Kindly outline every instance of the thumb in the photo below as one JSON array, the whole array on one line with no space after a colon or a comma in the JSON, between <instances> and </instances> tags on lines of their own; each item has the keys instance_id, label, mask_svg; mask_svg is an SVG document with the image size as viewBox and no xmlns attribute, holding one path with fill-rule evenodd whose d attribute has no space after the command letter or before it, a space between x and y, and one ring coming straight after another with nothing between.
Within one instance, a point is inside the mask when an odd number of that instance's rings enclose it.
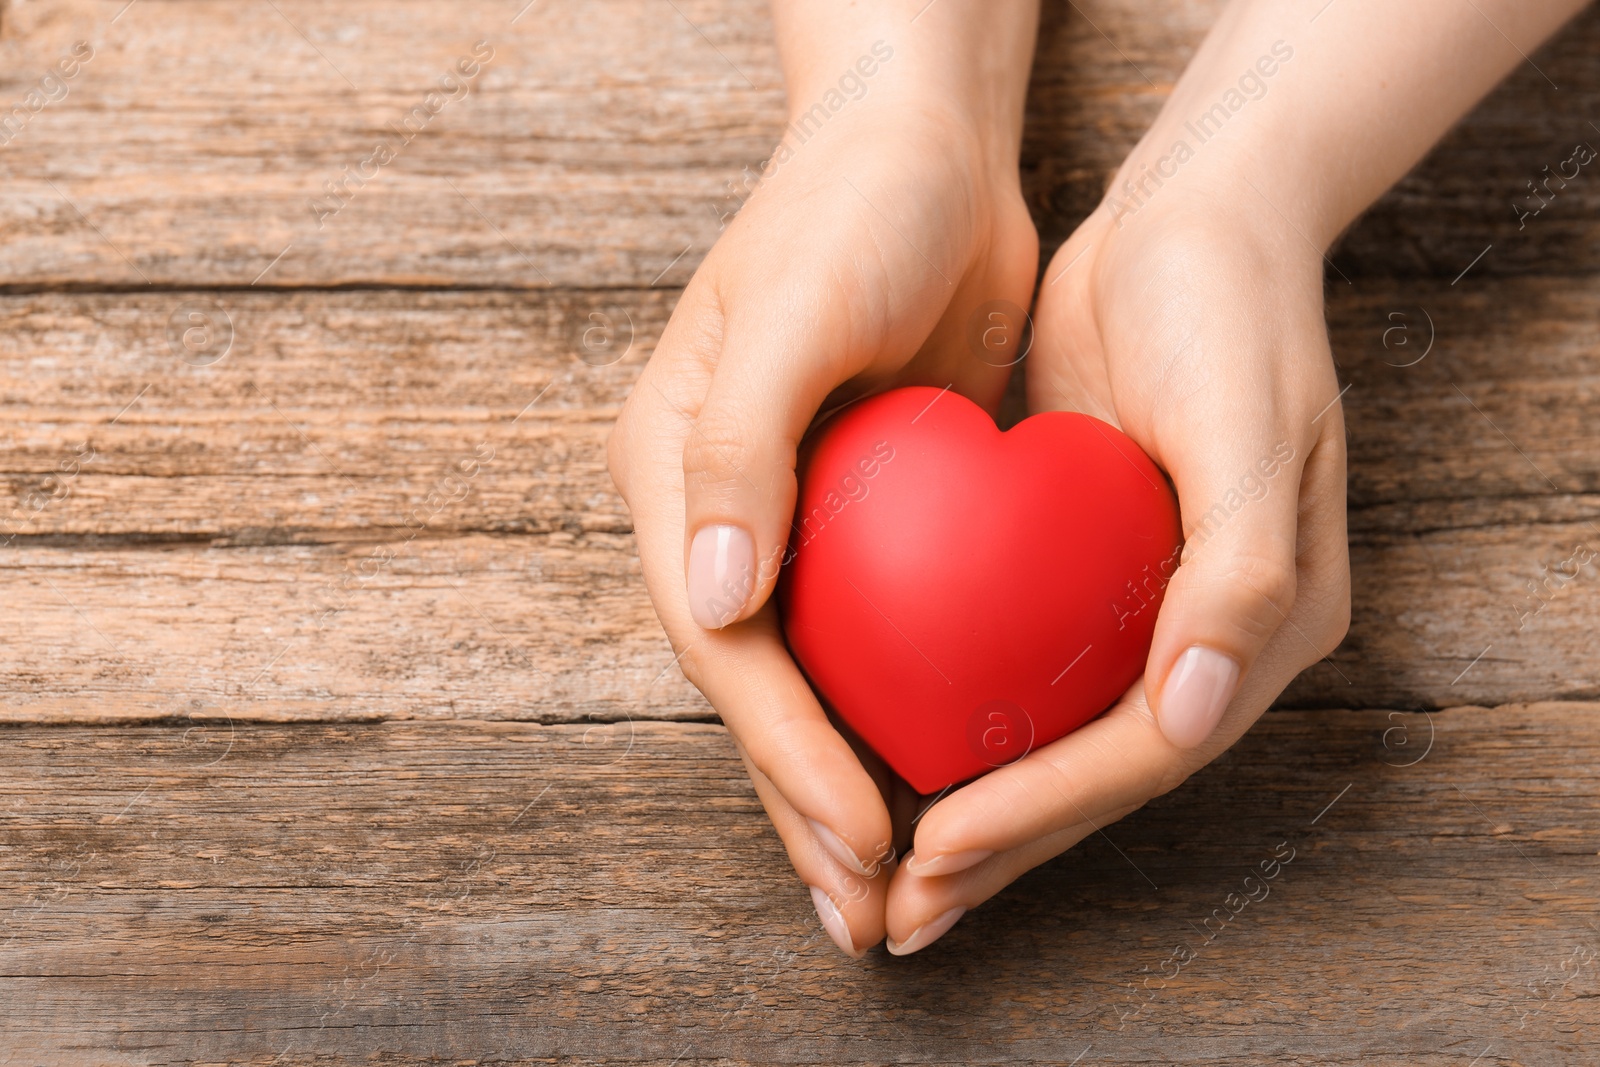
<instances>
[{"instance_id":1,"label":"thumb","mask_svg":"<svg viewBox=\"0 0 1600 1067\"><path fill-rule=\"evenodd\" d=\"M1171 578L1157 622L1145 676L1159 728L1171 743L1185 749L1200 746L1215 732L1241 681L1270 638L1286 622L1296 595L1296 548L1301 474L1308 445L1303 440L1261 433L1209 434L1207 443L1173 450L1179 461L1168 466L1178 490L1185 535L1182 563Z\"/></svg>"},{"instance_id":2,"label":"thumb","mask_svg":"<svg viewBox=\"0 0 1600 1067\"><path fill-rule=\"evenodd\" d=\"M715 630L752 615L770 597L783 559L797 494L796 459L800 440L830 391L865 367L870 356L852 350L848 311L839 298L816 294L803 284L762 286L762 297L726 306L721 351L708 391L683 447L687 592L691 615L699 626Z\"/></svg>"}]
</instances>

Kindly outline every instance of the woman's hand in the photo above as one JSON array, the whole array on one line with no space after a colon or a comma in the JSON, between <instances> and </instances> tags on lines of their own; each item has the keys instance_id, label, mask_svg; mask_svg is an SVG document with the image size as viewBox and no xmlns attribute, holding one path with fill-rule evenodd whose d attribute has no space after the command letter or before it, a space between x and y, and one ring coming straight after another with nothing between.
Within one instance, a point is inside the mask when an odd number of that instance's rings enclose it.
<instances>
[{"instance_id":1,"label":"woman's hand","mask_svg":"<svg viewBox=\"0 0 1600 1067\"><path fill-rule=\"evenodd\" d=\"M913 852L890 886L888 919L891 951L915 952L1022 873L1177 785L1236 741L1301 669L1332 651L1348 625L1349 587L1344 505L1345 457L1340 396L1322 316L1323 253L1340 231L1417 161L1462 113L1581 5L1580 0L1484 0L1464 7L1451 0L1419 0L1402 8L1340 5L1315 13L1269 0L1234 0L1200 49L1155 123L1113 180L1107 198L1055 256L1041 288L1027 385L1031 410L1081 410L1123 428L1170 474L1179 498L1187 544L1161 609L1144 675L1109 712L1081 729L949 795L919 820Z\"/></svg>"},{"instance_id":2,"label":"woman's hand","mask_svg":"<svg viewBox=\"0 0 1600 1067\"><path fill-rule=\"evenodd\" d=\"M932 7L916 22L843 3L796 0L776 7L791 102L791 125L767 175L690 282L618 423L609 445L610 469L631 510L647 587L686 676L707 696L731 731L763 802L832 939L856 956L884 937L885 893L894 858L894 824L905 825L912 794L834 728L785 648L771 596L796 506L796 446L819 412L869 392L903 384L949 386L995 410L1009 373L998 360L981 359L968 342L969 322L985 302L1028 305L1038 260L1037 239L1019 190L1016 161L1036 13L1028 3L1000 15L953 4Z\"/></svg>"},{"instance_id":3,"label":"woman's hand","mask_svg":"<svg viewBox=\"0 0 1600 1067\"><path fill-rule=\"evenodd\" d=\"M1176 196L1168 206L1157 200L1118 230L1103 207L1062 247L1049 268L1037 312L1037 342L1028 362L1029 409L1082 411L1119 427L1142 446L1174 480L1187 544L1164 597L1144 677L1102 718L949 795L919 821L913 857L893 882L888 915L892 949L917 950L1017 876L1177 785L1236 741L1301 670L1333 650L1345 633L1349 611L1343 422L1323 317L1321 256L1274 218L1233 213L1223 204Z\"/></svg>"}]
</instances>

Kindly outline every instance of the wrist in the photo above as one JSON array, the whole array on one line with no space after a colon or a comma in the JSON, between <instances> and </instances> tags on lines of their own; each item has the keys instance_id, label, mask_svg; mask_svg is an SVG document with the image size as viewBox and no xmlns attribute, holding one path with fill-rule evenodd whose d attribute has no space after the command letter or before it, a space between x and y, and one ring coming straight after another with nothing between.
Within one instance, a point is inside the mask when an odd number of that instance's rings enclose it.
<instances>
[{"instance_id":1,"label":"wrist","mask_svg":"<svg viewBox=\"0 0 1600 1067\"><path fill-rule=\"evenodd\" d=\"M1134 150L1108 195L1130 197L1135 210L1182 187L1251 205L1299 231L1320 253L1386 189L1405 174L1440 136L1515 63L1579 7L1579 0L1484 0L1463 6L1454 0L1419 0L1399 6L1339 6L1317 21L1297 6L1268 0L1236 0L1228 5L1175 88L1152 129ZM1520 44L1501 34L1494 23L1510 25Z\"/></svg>"},{"instance_id":2,"label":"wrist","mask_svg":"<svg viewBox=\"0 0 1600 1067\"><path fill-rule=\"evenodd\" d=\"M1110 192L1095 213L1089 241L1095 249L1092 268L1084 280L1100 281L1104 275L1142 278L1141 285L1167 286L1192 296L1220 281L1263 305L1308 308L1320 324L1325 264L1323 250L1299 220L1285 216L1263 202L1244 181L1256 178L1240 174L1236 184L1219 173L1213 178L1167 185L1137 210L1118 213L1116 197ZM1192 306L1187 310L1196 314L1216 313L1217 307Z\"/></svg>"},{"instance_id":3,"label":"wrist","mask_svg":"<svg viewBox=\"0 0 1600 1067\"><path fill-rule=\"evenodd\" d=\"M776 0L774 7L787 93L787 120L781 140L793 150L845 114L890 132L900 123L934 123L950 131L952 148L974 152L990 171L1015 177L1020 153L1023 112L1037 24L1037 0L1009 4L1002 17L961 3L913 3L904 10L861 9L840 0Z\"/></svg>"},{"instance_id":4,"label":"wrist","mask_svg":"<svg viewBox=\"0 0 1600 1067\"><path fill-rule=\"evenodd\" d=\"M1268 229L1287 229L1298 234L1307 251L1320 256L1353 216L1340 189L1338 170L1327 153L1342 146L1307 142L1304 112L1297 118L1283 107L1301 54L1285 37L1263 38L1248 47L1231 46L1197 58L1155 122L1113 176L1104 205L1120 229L1131 218L1161 204L1191 203L1253 221L1259 216Z\"/></svg>"}]
</instances>

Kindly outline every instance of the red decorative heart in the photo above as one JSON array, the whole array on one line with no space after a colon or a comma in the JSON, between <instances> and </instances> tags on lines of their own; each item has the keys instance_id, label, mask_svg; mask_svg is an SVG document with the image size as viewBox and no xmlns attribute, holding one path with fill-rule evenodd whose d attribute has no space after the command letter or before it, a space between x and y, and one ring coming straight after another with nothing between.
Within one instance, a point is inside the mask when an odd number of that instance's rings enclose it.
<instances>
[{"instance_id":1,"label":"red decorative heart","mask_svg":"<svg viewBox=\"0 0 1600 1067\"><path fill-rule=\"evenodd\" d=\"M780 581L781 609L789 647L823 698L900 775L925 794L1006 763L1071 731L1109 707L1142 672L1166 583L1177 566L1181 540L1177 503L1163 474L1135 443L1110 425L1081 414L1057 412L1034 415L1003 434L983 410L957 393L920 387L898 389L854 404L826 422L806 445L789 561Z\"/></svg>"}]
</instances>

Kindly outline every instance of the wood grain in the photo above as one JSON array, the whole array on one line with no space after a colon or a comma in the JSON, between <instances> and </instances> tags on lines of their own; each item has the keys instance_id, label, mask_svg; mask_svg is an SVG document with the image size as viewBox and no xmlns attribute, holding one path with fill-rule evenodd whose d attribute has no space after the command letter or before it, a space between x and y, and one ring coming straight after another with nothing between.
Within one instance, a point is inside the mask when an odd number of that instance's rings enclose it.
<instances>
[{"instance_id":1,"label":"wood grain","mask_svg":"<svg viewBox=\"0 0 1600 1067\"><path fill-rule=\"evenodd\" d=\"M69 0L0 4L0 115L79 39L96 50L69 90L0 147L0 778L0 1064L396 1063L731 1064L1592 1064L1600 983L1595 767L1600 564L1570 562L1600 544L1600 434L1587 416L1600 390L1600 187L1585 173L1519 231L1512 205L1600 116L1600 11L1588 11L1520 70L1341 241L1329 272L1329 317L1349 436L1354 619L1348 641L1286 691L1280 709L1192 782L1015 884L918 957L846 961L827 941L712 710L679 672L644 593L628 515L603 469L606 431L735 198L732 183L771 152L785 103L762 0L535 2ZM1089 0L1047 8L1028 106L1023 183L1048 254L1098 199L1107 176L1157 111L1221 4ZM482 75L331 216L311 207L481 39L495 50ZM1248 872L1292 848L1266 898L1231 916ZM1162 985L1176 945L1197 955Z\"/></svg>"},{"instance_id":2,"label":"wood grain","mask_svg":"<svg viewBox=\"0 0 1600 1067\"><path fill-rule=\"evenodd\" d=\"M680 285L714 241L742 170L767 159L783 124L784 100L764 4L603 0L578 5L536 4L514 23L518 0L432 5L415 0L241 5L220 0L138 5L111 24L125 0L11 5L0 42L0 99L20 99L78 38L97 49L63 101L43 109L0 153L0 281L23 287L134 287L391 285L447 287L647 286L660 275ZM1490 243L1479 274L1596 270L1600 183L1585 175L1520 230L1511 202L1593 132L1588 123L1600 110L1600 14L1590 11L1544 49L1519 71L1346 239L1337 262L1345 273L1457 275ZM1221 3L1170 5L1157 19L1137 0L1047 6L1029 105L1024 162L1027 194L1050 251L1094 205L1109 174L1150 122ZM320 220L309 204L372 148L480 38L496 50L474 93L447 106L333 217ZM894 47L916 47L910 31Z\"/></svg>"},{"instance_id":3,"label":"wood grain","mask_svg":"<svg viewBox=\"0 0 1600 1067\"><path fill-rule=\"evenodd\" d=\"M628 536L509 538L478 534L451 539L215 548L186 544L118 551L92 548L13 547L0 552L0 583L6 604L27 620L28 639L0 645L0 721L60 722L207 714L246 719L346 720L472 717L558 722L706 718L713 713L683 675L650 606Z\"/></svg>"},{"instance_id":4,"label":"wood grain","mask_svg":"<svg viewBox=\"0 0 1600 1067\"><path fill-rule=\"evenodd\" d=\"M398 528L464 460L480 459L461 504L430 518L434 531L625 532L629 521L603 467L604 435L671 313L676 290L529 293L208 293L46 294L0 297L0 497L8 534L232 540L266 536L312 540ZM1505 278L1491 294L1420 280L1329 287L1329 314L1350 440L1352 528L1358 536L1480 526L1492 517L1574 521L1593 517L1600 488L1600 433L1586 416L1600 379L1600 286L1592 277ZM86 442L95 453L65 489L48 483ZM191 314L202 314L201 344L184 346ZM28 501L53 496L49 506L35 511Z\"/></svg>"},{"instance_id":5,"label":"wood grain","mask_svg":"<svg viewBox=\"0 0 1600 1067\"><path fill-rule=\"evenodd\" d=\"M15 643L0 650L0 716L75 721L161 716L190 698L224 702L233 716L533 718L705 717L710 710L674 668L639 579L627 514L604 469L604 435L671 310L671 291L550 293L40 294L0 298L0 480L9 490L0 583L49 643ZM1600 620L1594 564L1550 588L1541 584L1579 548L1600 546L1600 440L1585 412L1595 404L1600 288L1591 278L1506 278L1495 296L1425 281L1330 287L1330 315L1348 425L1355 616L1346 645L1287 691L1289 707L1423 706L1600 697L1590 638ZM233 346L216 361L169 338L169 322L192 308L232 324Z\"/></svg>"},{"instance_id":6,"label":"wood grain","mask_svg":"<svg viewBox=\"0 0 1600 1067\"><path fill-rule=\"evenodd\" d=\"M512 537L464 534L455 537L220 547L183 543L148 550L20 544L0 552L0 590L28 638L0 645L0 721L80 721L165 717L200 707L244 718L315 720L472 717L548 721L710 717L710 708L682 676L645 593L629 535ZM1355 610L1349 637L1326 664L1313 665L1279 700L1289 707L1370 707L1388 697L1396 707L1438 707L1487 696L1594 698L1600 691L1594 645L1597 605L1595 564L1562 566L1577 545L1596 544L1590 525L1538 524L1396 537L1352 546ZM1579 573L1531 598L1527 584L1546 581L1547 567Z\"/></svg>"},{"instance_id":7,"label":"wood grain","mask_svg":"<svg viewBox=\"0 0 1600 1067\"><path fill-rule=\"evenodd\" d=\"M568 532L628 530L627 516L604 468L604 440L617 411L667 318L676 292L536 294L362 292L342 294L53 294L0 298L0 392L9 533L223 540L345 538L426 525L433 531ZM43 482L66 462L79 470L66 486ZM211 343L185 346L182 336L193 329ZM443 485L446 509L428 500ZM94 458L74 462L86 441Z\"/></svg>"},{"instance_id":8,"label":"wood grain","mask_svg":"<svg viewBox=\"0 0 1600 1067\"><path fill-rule=\"evenodd\" d=\"M705 719L712 711L683 677L647 599L630 538L624 535L511 537L473 534L441 539L215 547L186 544L115 550L84 546L16 545L0 553L0 589L8 606L25 620L28 639L0 644L0 721L98 722L116 718L161 718L199 708L243 719L353 720L470 717L560 722L648 718ZM1355 607L1351 634L1329 661L1310 668L1279 700L1290 707L1362 707L1384 695L1397 707L1437 707L1487 697L1593 699L1600 691L1593 639L1599 613L1594 562L1579 568L1577 578L1531 598L1525 586L1596 538L1588 525L1539 524L1404 537L1352 547Z\"/></svg>"},{"instance_id":9,"label":"wood grain","mask_svg":"<svg viewBox=\"0 0 1600 1067\"><path fill-rule=\"evenodd\" d=\"M370 0L327 5L298 0L242 5L221 0L137 6L111 26L123 0L78 0L70 3L14 6L7 19L1 91L19 98L76 38L92 41L97 51L65 100L44 110L0 154L5 201L0 208L0 275L15 283L52 286L250 286L282 255L259 284L278 286L349 284L511 287L647 285L693 244L667 281L683 282L716 234L729 179L770 153L783 109L769 19L760 0L535 4L513 23L525 0L439 4ZM446 105L409 144L389 133L481 39L495 51L469 96ZM389 137L398 157L358 189L336 216L320 220L310 205Z\"/></svg>"},{"instance_id":10,"label":"wood grain","mask_svg":"<svg viewBox=\"0 0 1600 1067\"><path fill-rule=\"evenodd\" d=\"M0 748L5 1046L17 1063L304 1063L354 1060L606 1063L1067 1063L1090 1047L1081 1064L1464 1064L1491 1047L1489 1063L1583 1064L1600 1039L1591 1005L1600 988L1594 732L1594 706L1547 704L1421 714L1274 714L1238 748L1176 792L1017 883L920 956L849 961L828 944L719 726L657 723L592 730L519 724L270 725L4 729ZM1180 944L1196 956L1175 978L1134 995ZM1243 909L1244 878L1276 853L1289 859Z\"/></svg>"}]
</instances>

